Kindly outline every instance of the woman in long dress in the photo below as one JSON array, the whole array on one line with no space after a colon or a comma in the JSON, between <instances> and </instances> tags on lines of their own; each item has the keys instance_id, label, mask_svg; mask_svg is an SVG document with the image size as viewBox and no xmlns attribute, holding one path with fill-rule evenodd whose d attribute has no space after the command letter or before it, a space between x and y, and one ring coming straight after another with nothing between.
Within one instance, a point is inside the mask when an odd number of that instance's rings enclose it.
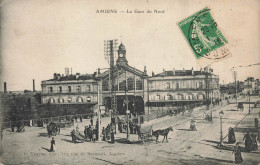
<instances>
[{"instance_id":1,"label":"woman in long dress","mask_svg":"<svg viewBox=\"0 0 260 165\"><path fill-rule=\"evenodd\" d=\"M240 147L238 142L237 141L236 146L235 145L232 153L233 155L234 153L235 159L235 163L239 163L243 162L242 156L241 153L241 147Z\"/></svg>"},{"instance_id":2,"label":"woman in long dress","mask_svg":"<svg viewBox=\"0 0 260 165\"><path fill-rule=\"evenodd\" d=\"M229 129L228 136L228 143L232 144L236 142L235 133L234 134L234 129L230 127Z\"/></svg>"}]
</instances>

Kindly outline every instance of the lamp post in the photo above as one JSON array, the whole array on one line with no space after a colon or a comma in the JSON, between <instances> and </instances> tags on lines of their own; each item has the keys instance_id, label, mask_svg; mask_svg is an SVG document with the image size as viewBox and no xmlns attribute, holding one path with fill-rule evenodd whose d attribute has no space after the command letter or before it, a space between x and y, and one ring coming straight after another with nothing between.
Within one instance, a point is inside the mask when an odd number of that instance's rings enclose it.
<instances>
[{"instance_id":1,"label":"lamp post","mask_svg":"<svg viewBox=\"0 0 260 165\"><path fill-rule=\"evenodd\" d=\"M222 125L222 118L224 114L223 110L219 113L220 119L220 144L219 142L218 147L223 147L223 138Z\"/></svg>"},{"instance_id":2,"label":"lamp post","mask_svg":"<svg viewBox=\"0 0 260 165\"><path fill-rule=\"evenodd\" d=\"M126 100L125 98L124 102L126 105L126 111L127 125L127 141L129 138L129 115L130 111L128 109L128 103L129 103L127 95L126 96Z\"/></svg>"}]
</instances>

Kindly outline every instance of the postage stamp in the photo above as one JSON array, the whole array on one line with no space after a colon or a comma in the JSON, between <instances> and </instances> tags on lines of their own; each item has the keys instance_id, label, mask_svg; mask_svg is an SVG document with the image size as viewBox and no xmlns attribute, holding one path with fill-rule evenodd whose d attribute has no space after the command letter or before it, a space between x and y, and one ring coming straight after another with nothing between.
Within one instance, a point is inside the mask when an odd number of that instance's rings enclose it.
<instances>
[{"instance_id":1,"label":"postage stamp","mask_svg":"<svg viewBox=\"0 0 260 165\"><path fill-rule=\"evenodd\" d=\"M220 30L217 23L213 18L209 8L206 7L187 18L179 22L178 25L183 33L191 48L194 53L197 60L202 61L211 61L211 64L212 63L221 60L230 56L231 56L231 52L227 49L226 45L228 42ZM204 59L201 58L206 58Z\"/></svg>"}]
</instances>

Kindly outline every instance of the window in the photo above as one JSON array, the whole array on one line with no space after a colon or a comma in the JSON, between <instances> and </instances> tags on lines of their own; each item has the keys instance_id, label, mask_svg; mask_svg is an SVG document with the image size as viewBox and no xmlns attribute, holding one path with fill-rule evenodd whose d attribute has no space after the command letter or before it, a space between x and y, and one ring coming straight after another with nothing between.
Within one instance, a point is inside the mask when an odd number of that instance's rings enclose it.
<instances>
[{"instance_id":1,"label":"window","mask_svg":"<svg viewBox=\"0 0 260 165\"><path fill-rule=\"evenodd\" d=\"M171 83L167 82L166 87L168 89L170 89L170 84Z\"/></svg>"},{"instance_id":2,"label":"window","mask_svg":"<svg viewBox=\"0 0 260 165\"><path fill-rule=\"evenodd\" d=\"M59 98L58 101L60 103L64 103L64 99L63 98Z\"/></svg>"},{"instance_id":3,"label":"window","mask_svg":"<svg viewBox=\"0 0 260 165\"><path fill-rule=\"evenodd\" d=\"M71 86L68 86L68 92L71 92Z\"/></svg>"},{"instance_id":4,"label":"window","mask_svg":"<svg viewBox=\"0 0 260 165\"><path fill-rule=\"evenodd\" d=\"M160 100L160 95L157 95L156 98L156 100Z\"/></svg>"},{"instance_id":5,"label":"window","mask_svg":"<svg viewBox=\"0 0 260 165\"><path fill-rule=\"evenodd\" d=\"M49 93L52 93L53 91L53 87L49 87Z\"/></svg>"},{"instance_id":6,"label":"window","mask_svg":"<svg viewBox=\"0 0 260 165\"><path fill-rule=\"evenodd\" d=\"M143 86L142 88L143 84L142 80L137 80L136 83L136 90L142 90L143 88Z\"/></svg>"},{"instance_id":7,"label":"window","mask_svg":"<svg viewBox=\"0 0 260 165\"><path fill-rule=\"evenodd\" d=\"M102 81L102 91L109 91L109 85L107 80L103 80L105 81Z\"/></svg>"},{"instance_id":8,"label":"window","mask_svg":"<svg viewBox=\"0 0 260 165\"><path fill-rule=\"evenodd\" d=\"M77 92L81 92L81 86L77 86L76 90Z\"/></svg>"},{"instance_id":9,"label":"window","mask_svg":"<svg viewBox=\"0 0 260 165\"><path fill-rule=\"evenodd\" d=\"M87 85L86 87L86 91L90 91L91 88L90 85Z\"/></svg>"},{"instance_id":10,"label":"window","mask_svg":"<svg viewBox=\"0 0 260 165\"><path fill-rule=\"evenodd\" d=\"M59 89L59 92L62 92L62 87L60 85Z\"/></svg>"},{"instance_id":11,"label":"window","mask_svg":"<svg viewBox=\"0 0 260 165\"><path fill-rule=\"evenodd\" d=\"M78 97L77 102L83 102L83 99L80 97Z\"/></svg>"},{"instance_id":12,"label":"window","mask_svg":"<svg viewBox=\"0 0 260 165\"><path fill-rule=\"evenodd\" d=\"M89 97L87 97L87 102L91 102L91 98Z\"/></svg>"},{"instance_id":13,"label":"window","mask_svg":"<svg viewBox=\"0 0 260 165\"><path fill-rule=\"evenodd\" d=\"M72 98L70 97L66 100L69 102L73 101L72 100Z\"/></svg>"},{"instance_id":14,"label":"window","mask_svg":"<svg viewBox=\"0 0 260 165\"><path fill-rule=\"evenodd\" d=\"M50 98L49 102L51 103L55 103L55 99L54 98Z\"/></svg>"},{"instance_id":15,"label":"window","mask_svg":"<svg viewBox=\"0 0 260 165\"><path fill-rule=\"evenodd\" d=\"M177 82L176 85L176 89L179 89L179 82Z\"/></svg>"},{"instance_id":16,"label":"window","mask_svg":"<svg viewBox=\"0 0 260 165\"><path fill-rule=\"evenodd\" d=\"M203 83L201 82L199 82L199 88L201 89L203 87Z\"/></svg>"}]
</instances>

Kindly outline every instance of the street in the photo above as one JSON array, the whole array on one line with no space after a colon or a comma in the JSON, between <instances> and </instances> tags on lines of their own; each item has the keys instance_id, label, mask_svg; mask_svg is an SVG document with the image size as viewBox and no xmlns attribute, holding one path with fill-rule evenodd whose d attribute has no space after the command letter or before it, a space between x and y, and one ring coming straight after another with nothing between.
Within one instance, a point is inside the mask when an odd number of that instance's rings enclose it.
<instances>
[{"instance_id":1,"label":"street","mask_svg":"<svg viewBox=\"0 0 260 165\"><path fill-rule=\"evenodd\" d=\"M240 145L244 149L244 143L242 140L247 128L254 128L254 118L260 119L258 115L260 108L253 108L251 113L248 116L248 104L246 104L243 112L236 110L235 104L229 104L227 105L214 107L213 112L213 122L207 122L202 118L205 111L205 107L196 108L191 115L187 114L174 116L168 116L150 121L142 126L153 124L153 130L162 129L172 126L173 130L168 134L168 143L162 143L163 136L159 137L159 143L152 142L143 144L137 143L137 135L130 135L131 144L124 143L121 139L126 138L126 134L116 134L116 143L112 144L105 142L89 142L73 144L71 140L70 132L72 128L61 129L61 134L55 137L57 147L56 152L49 152L51 138L48 138L46 128L32 127L26 127L25 132L21 133L13 132L9 129L5 129L3 139L1 145L2 150L1 161L4 164L163 164L233 164L234 158L232 151L234 144L228 144L226 135L229 127L235 127L235 134L237 142L241 142ZM259 150L248 153L242 152L242 156L244 160L243 164L258 164L260 161L260 154ZM223 135L224 139L223 148L218 148L217 146L220 140L220 124L219 113L222 109L224 113L223 118ZM198 131L189 131L191 118L197 122L197 127ZM81 131L83 131L85 125L89 125L89 120L83 120L83 123L77 123L73 126L79 125ZM101 126L104 127L110 122L110 117L101 119ZM259 97L251 98L251 101L259 100Z\"/></svg>"}]
</instances>

